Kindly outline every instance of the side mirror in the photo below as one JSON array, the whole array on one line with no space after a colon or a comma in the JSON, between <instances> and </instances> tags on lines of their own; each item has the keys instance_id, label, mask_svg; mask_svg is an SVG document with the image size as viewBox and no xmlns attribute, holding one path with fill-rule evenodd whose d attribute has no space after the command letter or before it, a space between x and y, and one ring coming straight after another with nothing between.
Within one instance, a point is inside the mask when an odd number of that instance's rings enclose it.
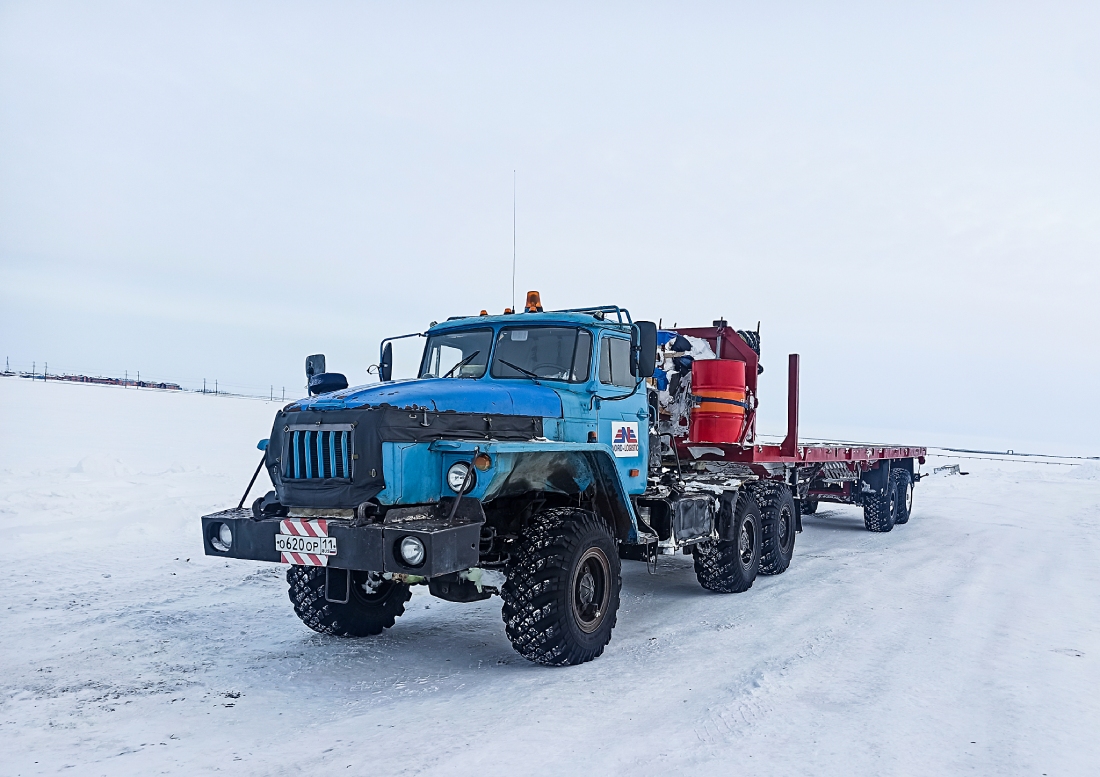
<instances>
[{"instance_id":1,"label":"side mirror","mask_svg":"<svg viewBox=\"0 0 1100 777\"><path fill-rule=\"evenodd\" d=\"M653 376L656 367L657 345L657 326L653 322L641 321L636 322L632 337L631 362L631 372L634 377L648 378Z\"/></svg>"},{"instance_id":2,"label":"side mirror","mask_svg":"<svg viewBox=\"0 0 1100 777\"><path fill-rule=\"evenodd\" d=\"M324 354L317 354L306 357L305 370L307 379L307 383L316 375L326 373L325 358Z\"/></svg>"},{"instance_id":3,"label":"side mirror","mask_svg":"<svg viewBox=\"0 0 1100 777\"><path fill-rule=\"evenodd\" d=\"M379 369L379 376L381 381L386 382L390 381L392 377L393 355L391 343L386 343L383 349Z\"/></svg>"},{"instance_id":4,"label":"side mirror","mask_svg":"<svg viewBox=\"0 0 1100 777\"><path fill-rule=\"evenodd\" d=\"M311 377L309 381L309 394L322 394L342 390L348 387L348 382L345 376L339 373L321 373Z\"/></svg>"}]
</instances>

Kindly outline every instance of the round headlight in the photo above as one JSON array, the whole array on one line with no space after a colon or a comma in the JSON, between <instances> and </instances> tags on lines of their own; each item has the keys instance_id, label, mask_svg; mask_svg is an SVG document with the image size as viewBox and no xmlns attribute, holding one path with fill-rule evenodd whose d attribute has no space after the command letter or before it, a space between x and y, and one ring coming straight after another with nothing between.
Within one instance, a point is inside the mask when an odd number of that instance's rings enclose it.
<instances>
[{"instance_id":1,"label":"round headlight","mask_svg":"<svg viewBox=\"0 0 1100 777\"><path fill-rule=\"evenodd\" d=\"M471 491L476 482L476 477L467 463L463 462L458 462L450 467L447 473L447 483L450 489L456 493L463 492L463 484L466 483L466 492Z\"/></svg>"},{"instance_id":2,"label":"round headlight","mask_svg":"<svg viewBox=\"0 0 1100 777\"><path fill-rule=\"evenodd\" d=\"M416 567L423 563L425 556L425 548L423 543L419 538L410 536L402 539L399 546L399 552L402 560L409 566Z\"/></svg>"},{"instance_id":3,"label":"round headlight","mask_svg":"<svg viewBox=\"0 0 1100 777\"><path fill-rule=\"evenodd\" d=\"M211 543L215 549L221 552L228 552L232 546L233 536L230 527L226 524L222 523L216 527L211 538Z\"/></svg>"}]
</instances>

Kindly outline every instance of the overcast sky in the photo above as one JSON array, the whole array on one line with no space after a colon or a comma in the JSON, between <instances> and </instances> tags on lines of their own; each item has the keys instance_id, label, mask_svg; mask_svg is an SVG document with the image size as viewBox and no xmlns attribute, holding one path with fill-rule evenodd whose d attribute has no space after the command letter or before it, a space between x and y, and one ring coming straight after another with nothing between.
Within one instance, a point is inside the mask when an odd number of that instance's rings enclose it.
<instances>
[{"instance_id":1,"label":"overcast sky","mask_svg":"<svg viewBox=\"0 0 1100 777\"><path fill-rule=\"evenodd\" d=\"M382 336L421 330L433 320L511 305L513 169L517 178L517 295L538 288L548 308L617 303L638 317L701 326L720 316L748 329L763 321L763 426L779 433L783 424L786 353L803 354L802 428L822 434L905 433L916 443L1003 441L1007 445L1100 453L1100 311L1100 4L671 3L667 4L73 3L0 3L0 346L15 366L133 375L201 385L202 380L298 395L307 353L325 352L331 369L364 383Z\"/></svg>"}]
</instances>

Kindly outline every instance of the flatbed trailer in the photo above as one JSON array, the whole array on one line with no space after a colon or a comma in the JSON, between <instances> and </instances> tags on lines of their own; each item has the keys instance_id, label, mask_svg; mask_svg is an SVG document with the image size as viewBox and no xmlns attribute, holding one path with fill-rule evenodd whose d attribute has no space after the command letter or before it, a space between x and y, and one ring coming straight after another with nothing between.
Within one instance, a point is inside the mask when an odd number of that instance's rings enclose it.
<instances>
[{"instance_id":1,"label":"flatbed trailer","mask_svg":"<svg viewBox=\"0 0 1100 777\"><path fill-rule=\"evenodd\" d=\"M757 434L759 332L736 330L719 320L710 327L674 328L666 331L691 342L696 350L705 343L703 359L744 362L743 394L699 389L702 394L720 394L734 399L697 396L689 378L696 372L693 359L672 358L686 346L670 345L671 353L659 351L658 362L681 372L686 383L650 394L650 415L658 419L659 456L650 461L650 487L637 499L643 531L637 545L625 547L625 558L645 558L690 552L705 563L696 565L703 587L735 593L749 588L755 574L779 574L786 570L793 556L795 535L803 530L803 516L815 513L821 501L863 506L865 527L872 532L887 532L908 521L912 509L913 485L919 481L927 452L924 447L899 445L804 443L798 439L800 356L788 356L787 430L780 443L761 441ZM743 408L743 420L734 439L697 436L684 418L672 419L655 396L668 400L675 393L694 411L709 402L725 402ZM699 515L711 499L716 499L714 526L719 541L714 543L698 532ZM728 551L735 542L740 545L741 574L729 574L738 565L714 557L724 544ZM705 582L702 573L708 564L724 569ZM757 545L760 549L756 570L750 569Z\"/></svg>"}]
</instances>

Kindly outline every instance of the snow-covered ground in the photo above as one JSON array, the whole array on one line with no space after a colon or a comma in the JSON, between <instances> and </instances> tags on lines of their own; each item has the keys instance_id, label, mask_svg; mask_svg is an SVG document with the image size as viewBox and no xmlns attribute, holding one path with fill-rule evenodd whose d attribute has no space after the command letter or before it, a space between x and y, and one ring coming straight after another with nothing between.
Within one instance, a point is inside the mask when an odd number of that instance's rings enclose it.
<instances>
[{"instance_id":1,"label":"snow-covered ground","mask_svg":"<svg viewBox=\"0 0 1100 777\"><path fill-rule=\"evenodd\" d=\"M956 459L971 475L930 477L918 486L912 522L882 536L866 533L857 508L824 505L798 538L794 562L786 575L759 579L746 594L721 597L698 587L688 558L663 559L655 576L641 564L625 562L622 607L612 642L601 658L580 668L552 669L529 664L512 652L501 624L499 599L464 606L436 600L419 587L397 626L379 638L351 641L312 634L293 615L280 566L204 558L197 517L236 502L259 458L254 442L267 435L275 405L261 401L0 379L0 530L9 564L0 581L0 774L155 774L581 774L1089 774L1100 764L1100 467Z\"/></svg>"}]
</instances>

